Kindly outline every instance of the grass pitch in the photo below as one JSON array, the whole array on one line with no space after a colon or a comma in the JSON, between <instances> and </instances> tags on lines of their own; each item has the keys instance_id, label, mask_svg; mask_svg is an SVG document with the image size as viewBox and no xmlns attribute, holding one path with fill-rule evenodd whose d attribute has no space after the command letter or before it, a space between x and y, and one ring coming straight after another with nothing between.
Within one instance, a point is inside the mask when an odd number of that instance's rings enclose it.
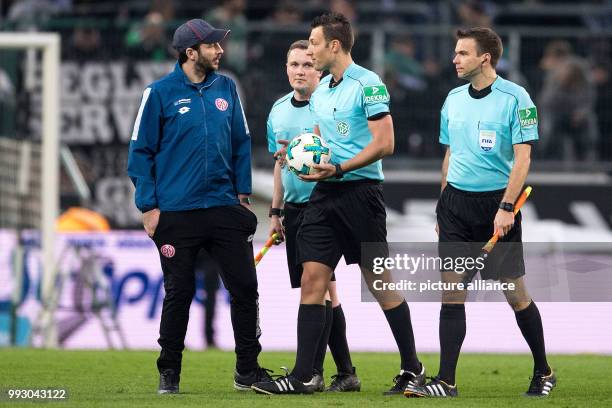
<instances>
[{"instance_id":1,"label":"grass pitch","mask_svg":"<svg viewBox=\"0 0 612 408\"><path fill-rule=\"evenodd\" d=\"M452 400L432 399L408 399L402 396L386 397L380 394L392 385L392 378L398 373L399 359L398 354L376 353L354 353L353 360L362 383L362 392L339 394L318 393L312 396L266 396L236 391L232 388L234 359L234 353L221 351L185 352L181 379L181 395L156 395L158 376L155 365L157 353L145 351L54 351L23 349L0 349L0 405L22 407L41 403L8 401L6 394L8 388L33 389L67 388L68 400L51 402L54 407L214 407L291 407L313 406L352 407L363 406L402 407L441 406L466 407L548 406L553 407L612 407L612 388L609 377L612 366L612 356L587 355L553 356L549 359L558 376L558 385L548 399L531 399L521 396L528 386L532 363L529 355L463 354L460 359L458 373L460 397ZM293 366L294 353L266 352L259 357L261 365L280 373L279 366ZM437 372L438 354L420 354L430 376ZM336 371L329 353L325 368L326 384Z\"/></svg>"}]
</instances>

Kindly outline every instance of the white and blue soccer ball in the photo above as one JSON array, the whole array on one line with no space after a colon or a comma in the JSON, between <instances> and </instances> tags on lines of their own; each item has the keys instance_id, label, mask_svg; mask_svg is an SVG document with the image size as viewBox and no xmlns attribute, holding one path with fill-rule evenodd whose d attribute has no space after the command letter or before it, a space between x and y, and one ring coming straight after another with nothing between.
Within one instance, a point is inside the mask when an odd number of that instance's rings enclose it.
<instances>
[{"instance_id":1,"label":"white and blue soccer ball","mask_svg":"<svg viewBox=\"0 0 612 408\"><path fill-rule=\"evenodd\" d=\"M317 173L312 164L322 164L329 163L331 156L331 150L322 137L312 133L303 133L293 139L287 147L287 163L291 171L299 175L307 175Z\"/></svg>"}]
</instances>

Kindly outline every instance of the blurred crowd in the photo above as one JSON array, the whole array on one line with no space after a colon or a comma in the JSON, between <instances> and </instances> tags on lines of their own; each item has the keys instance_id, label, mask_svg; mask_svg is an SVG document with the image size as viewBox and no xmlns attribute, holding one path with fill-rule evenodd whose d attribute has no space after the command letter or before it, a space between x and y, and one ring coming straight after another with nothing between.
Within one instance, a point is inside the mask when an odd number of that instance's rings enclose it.
<instances>
[{"instance_id":1,"label":"blurred crowd","mask_svg":"<svg viewBox=\"0 0 612 408\"><path fill-rule=\"evenodd\" d=\"M216 26L231 29L231 34L224 45L225 51L222 67L232 73L240 82L255 144L264 149L265 118L274 100L288 91L284 75L284 63L287 47L292 41L307 37L309 20L324 11L336 11L346 15L356 27L357 42L353 53L357 63L380 71L390 90L395 120L397 151L415 157L438 157L440 153L437 138L439 110L448 91L462 83L457 80L451 61L454 44L450 28L462 26L488 26L499 30L505 43L505 54L498 67L499 74L523 85L534 98L539 110L541 140L536 151L537 157L565 161L612 160L612 123L608 111L612 108L611 59L612 1L575 2L562 0L548 1L506 1L448 0L435 2L391 0L277 0L170 1L10 0L0 2L0 27L4 30L55 30L63 35L63 61L89 62L120 59L138 61L169 61L176 57L170 43L173 29L185 19L201 17ZM8 102L15 91L15 86L0 67L0 96ZM374 31L383 29L386 49L375 51ZM559 25L584 34L558 37ZM514 39L510 39L514 27L521 27Z\"/></svg>"}]
</instances>

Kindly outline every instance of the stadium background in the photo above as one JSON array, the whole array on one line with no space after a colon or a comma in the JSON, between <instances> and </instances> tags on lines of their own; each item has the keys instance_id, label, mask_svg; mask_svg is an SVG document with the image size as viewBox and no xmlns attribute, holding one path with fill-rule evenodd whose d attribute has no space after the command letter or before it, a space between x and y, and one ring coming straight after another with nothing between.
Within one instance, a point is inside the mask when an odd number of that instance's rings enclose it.
<instances>
[{"instance_id":1,"label":"stadium background","mask_svg":"<svg viewBox=\"0 0 612 408\"><path fill-rule=\"evenodd\" d=\"M389 216L389 238L393 241L435 241L433 212L439 189L439 169L442 153L437 140L439 110L448 90L460 84L452 70L453 32L457 26L491 25L503 36L505 51L498 73L525 86L539 108L541 142L536 147L529 182L535 190L525 210L525 240L535 242L612 242L612 209L612 76L612 3L605 1L368 1L142 1L0 0L0 30L5 31L52 31L62 34L60 98L62 144L69 148L91 192L92 200L82 200L64 165L61 170L61 211L78 204L105 216L113 231L79 236L58 233L58 247L78 247L77 260L94 259L110 289L108 303L98 303L115 311L128 348L155 349L161 298L159 285L161 273L154 248L141 230L140 214L133 205L133 188L126 174L127 146L143 87L170 70L175 57L169 43L174 29L187 18L202 17L216 25L233 29L220 66L239 83L253 142L255 208L260 220L255 248L260 248L268 231L267 208L270 200L272 159L266 150L265 119L274 100L288 91L284 69L286 49L292 41L308 37L310 17L331 9L345 13L355 23L357 38L353 54L356 62L380 73L391 91L397 153L385 161L385 193ZM40 138L40 77L36 62L23 52L0 49L0 136L35 141ZM611 353L610 303L542 303L541 307L549 349L553 353ZM296 314L298 293L289 290L282 246L265 256L259 269L264 350L293 350L296 335L290 322ZM109 344L103 333L117 334L112 327L105 330L92 312L91 294L85 296L78 277L86 267L79 262L66 266L67 286L61 293L67 307L57 313L60 345L69 348L105 348L122 346L116 337ZM356 270L342 266L338 285L348 320L348 338L355 351L393 351L393 339L375 305L362 303ZM527 352L506 304L470 304L466 352ZM36 234L26 239L25 272L28 281L19 297L17 344L40 346L30 338L39 310L37 289L40 278ZM7 312L14 287L11 266L16 237L7 214L0 211L0 346L9 344ZM420 303L412 306L418 350L437 352L437 303ZM218 346L228 350L233 348L226 294L221 290L217 320ZM202 349L202 292L198 291L188 335L188 348Z\"/></svg>"}]
</instances>

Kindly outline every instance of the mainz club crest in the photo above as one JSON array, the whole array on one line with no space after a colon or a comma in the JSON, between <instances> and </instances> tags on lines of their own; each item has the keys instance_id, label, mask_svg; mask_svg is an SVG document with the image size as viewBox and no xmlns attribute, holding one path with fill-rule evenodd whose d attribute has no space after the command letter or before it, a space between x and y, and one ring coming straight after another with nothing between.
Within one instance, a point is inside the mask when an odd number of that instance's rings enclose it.
<instances>
[{"instance_id":1,"label":"mainz club crest","mask_svg":"<svg viewBox=\"0 0 612 408\"><path fill-rule=\"evenodd\" d=\"M175 254L175 249L172 245L168 244L166 244L162 246L160 250L161 254L167 258L172 258Z\"/></svg>"},{"instance_id":2,"label":"mainz club crest","mask_svg":"<svg viewBox=\"0 0 612 408\"><path fill-rule=\"evenodd\" d=\"M215 104L217 108L221 111L223 111L227 110L228 106L228 102L224 99L222 98L218 98L215 100Z\"/></svg>"}]
</instances>

